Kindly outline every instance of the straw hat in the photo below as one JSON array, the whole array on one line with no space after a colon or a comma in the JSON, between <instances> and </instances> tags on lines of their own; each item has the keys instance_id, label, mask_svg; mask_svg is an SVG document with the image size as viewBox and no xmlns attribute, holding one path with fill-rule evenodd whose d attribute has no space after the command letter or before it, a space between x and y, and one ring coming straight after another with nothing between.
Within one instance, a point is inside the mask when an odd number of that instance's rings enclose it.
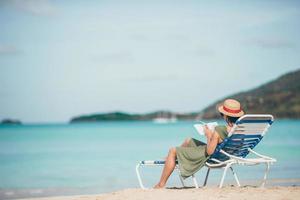
<instances>
[{"instance_id":1,"label":"straw hat","mask_svg":"<svg viewBox=\"0 0 300 200\"><path fill-rule=\"evenodd\" d=\"M227 116L236 117L240 117L244 115L244 111L242 110L240 102L236 101L238 100L230 99L226 99L223 104L222 104L218 107L218 111L223 114Z\"/></svg>"}]
</instances>

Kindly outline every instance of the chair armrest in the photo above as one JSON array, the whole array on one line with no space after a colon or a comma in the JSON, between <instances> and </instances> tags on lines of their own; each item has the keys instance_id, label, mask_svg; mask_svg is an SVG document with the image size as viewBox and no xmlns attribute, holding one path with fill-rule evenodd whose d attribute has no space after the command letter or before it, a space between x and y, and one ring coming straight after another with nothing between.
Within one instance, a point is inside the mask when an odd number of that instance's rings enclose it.
<instances>
[{"instance_id":1,"label":"chair armrest","mask_svg":"<svg viewBox=\"0 0 300 200\"><path fill-rule=\"evenodd\" d=\"M266 156L267 157L262 157L258 158L261 160L255 159L251 159L243 158L232 155L228 153L223 150L220 150L221 153L227 156L232 159L236 160L237 162L246 163L252 164L256 164L259 162L257 161L268 162L276 162L276 159L271 158ZM263 156L262 154L261 156Z\"/></svg>"},{"instance_id":2,"label":"chair armrest","mask_svg":"<svg viewBox=\"0 0 300 200\"><path fill-rule=\"evenodd\" d=\"M273 158L260 154L249 148L248 149L249 151L257 156L261 158L267 159L271 161L276 162L277 160Z\"/></svg>"}]
</instances>

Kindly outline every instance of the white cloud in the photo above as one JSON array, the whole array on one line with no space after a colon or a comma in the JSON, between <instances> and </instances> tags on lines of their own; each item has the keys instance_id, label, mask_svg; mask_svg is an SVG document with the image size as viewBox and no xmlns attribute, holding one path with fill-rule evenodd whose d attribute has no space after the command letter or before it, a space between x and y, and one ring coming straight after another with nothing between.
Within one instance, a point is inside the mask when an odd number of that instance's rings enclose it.
<instances>
[{"instance_id":1,"label":"white cloud","mask_svg":"<svg viewBox=\"0 0 300 200\"><path fill-rule=\"evenodd\" d=\"M275 49L290 48L294 48L295 46L295 44L285 39L281 38L274 38L268 37L270 38L258 38L252 39L247 41L248 44L254 45L262 48L271 49Z\"/></svg>"},{"instance_id":2,"label":"white cloud","mask_svg":"<svg viewBox=\"0 0 300 200\"><path fill-rule=\"evenodd\" d=\"M122 63L126 62L127 63L132 63L134 60L133 55L129 52L117 52L115 53L110 53L99 55L94 55L92 56L92 60L96 63L105 64Z\"/></svg>"},{"instance_id":3,"label":"white cloud","mask_svg":"<svg viewBox=\"0 0 300 200\"><path fill-rule=\"evenodd\" d=\"M20 50L15 47L16 46L10 45L6 45L0 44L0 55L16 54L20 53Z\"/></svg>"},{"instance_id":4,"label":"white cloud","mask_svg":"<svg viewBox=\"0 0 300 200\"><path fill-rule=\"evenodd\" d=\"M57 9L50 1L46 0L4 0L3 4L18 10L20 11L27 12L34 15L41 16L49 16L53 15L57 13Z\"/></svg>"},{"instance_id":5,"label":"white cloud","mask_svg":"<svg viewBox=\"0 0 300 200\"><path fill-rule=\"evenodd\" d=\"M196 56L206 57L209 56L214 56L216 55L216 51L211 48L203 46L198 46L195 53Z\"/></svg>"},{"instance_id":6,"label":"white cloud","mask_svg":"<svg viewBox=\"0 0 300 200\"><path fill-rule=\"evenodd\" d=\"M139 82L156 82L171 81L186 80L183 77L174 73L172 74L166 74L148 75L136 76L129 78L127 78L128 81Z\"/></svg>"}]
</instances>

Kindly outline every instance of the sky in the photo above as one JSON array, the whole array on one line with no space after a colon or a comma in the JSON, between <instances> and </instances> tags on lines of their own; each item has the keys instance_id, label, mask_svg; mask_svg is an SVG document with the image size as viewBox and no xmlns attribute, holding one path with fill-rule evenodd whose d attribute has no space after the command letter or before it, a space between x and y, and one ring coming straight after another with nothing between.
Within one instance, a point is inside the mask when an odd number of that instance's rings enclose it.
<instances>
[{"instance_id":1,"label":"sky","mask_svg":"<svg viewBox=\"0 0 300 200\"><path fill-rule=\"evenodd\" d=\"M166 0L107 1L19 0L0 0L0 119L9 118L17 119L27 123L50 122L67 122L72 117L85 114L118 111L141 113L164 109L179 112L199 111L223 97L253 88L274 79L283 74L300 68L300 1L273 1L269 0L249 1L190 1Z\"/></svg>"}]
</instances>

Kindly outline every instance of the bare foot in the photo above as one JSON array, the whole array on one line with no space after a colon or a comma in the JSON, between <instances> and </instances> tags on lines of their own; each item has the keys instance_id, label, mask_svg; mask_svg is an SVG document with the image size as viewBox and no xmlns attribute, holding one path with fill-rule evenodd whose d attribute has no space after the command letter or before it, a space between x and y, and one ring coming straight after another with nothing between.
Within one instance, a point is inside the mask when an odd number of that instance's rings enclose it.
<instances>
[{"instance_id":1,"label":"bare foot","mask_svg":"<svg viewBox=\"0 0 300 200\"><path fill-rule=\"evenodd\" d=\"M164 187L164 185L160 185L159 183L155 185L154 188L155 189L163 189Z\"/></svg>"}]
</instances>

